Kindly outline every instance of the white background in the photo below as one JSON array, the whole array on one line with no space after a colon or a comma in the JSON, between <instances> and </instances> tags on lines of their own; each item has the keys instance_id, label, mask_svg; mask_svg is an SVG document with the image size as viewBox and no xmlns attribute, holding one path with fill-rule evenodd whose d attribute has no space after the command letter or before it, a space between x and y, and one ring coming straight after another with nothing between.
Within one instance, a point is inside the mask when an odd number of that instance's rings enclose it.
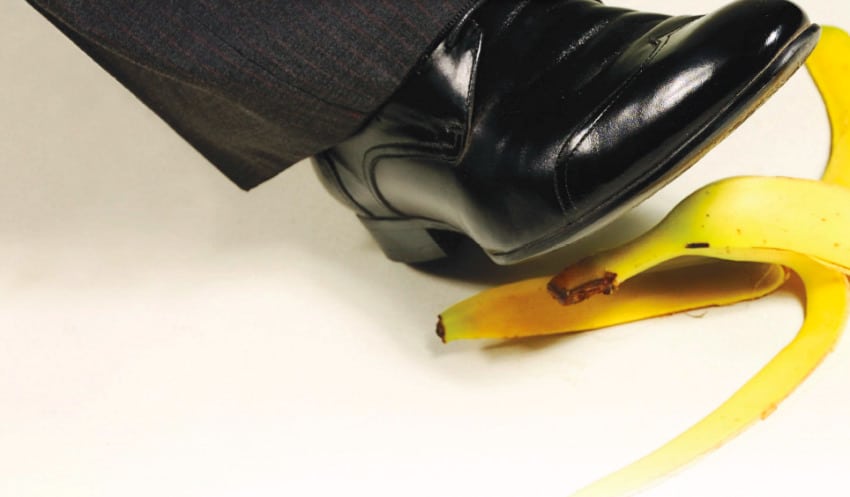
<instances>
[{"instance_id":1,"label":"white background","mask_svg":"<svg viewBox=\"0 0 850 497\"><path fill-rule=\"evenodd\" d=\"M473 250L426 271L387 262L354 218L325 193L304 163L246 195L235 187L24 2L4 2L0 16L0 340L0 496L317 496L321 495L418 496L563 496L660 445L712 410L793 336L802 319L799 302L783 293L762 301L580 335L503 344L474 342L442 345L432 333L436 315L445 307L492 284L553 272L585 251L644 230L691 190L713 179L742 173L818 177L829 143L826 117L809 77L803 70L748 122L676 182L605 232L573 249L521 267L496 268ZM818 371L768 419L647 494L655 496L847 495L850 491L850 342L846 338ZM673 13L702 13L723 5L721 1L619 0L617 5ZM800 0L815 21L850 27L850 4L833 0Z\"/></svg>"}]
</instances>

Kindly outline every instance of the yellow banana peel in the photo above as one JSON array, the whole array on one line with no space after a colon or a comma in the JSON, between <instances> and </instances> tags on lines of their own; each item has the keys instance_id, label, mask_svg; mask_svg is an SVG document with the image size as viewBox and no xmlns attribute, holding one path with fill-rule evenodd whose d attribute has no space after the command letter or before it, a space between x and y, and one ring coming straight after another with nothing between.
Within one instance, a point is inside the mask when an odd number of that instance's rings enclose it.
<instances>
[{"instance_id":1,"label":"yellow banana peel","mask_svg":"<svg viewBox=\"0 0 850 497\"><path fill-rule=\"evenodd\" d=\"M834 346L843 331L848 307L847 275L850 271L850 200L850 84L850 36L838 28L826 27L807 65L827 107L832 131L832 146L823 181L768 177L728 178L701 188L678 205L658 226L629 243L582 260L550 280L537 279L493 289L451 307L442 314L437 333L446 341L469 338L507 338L593 329L709 305L724 305L769 294L786 278L779 266L789 268L800 276L806 290L804 322L795 339L731 397L700 422L649 455L577 492L574 497L620 496L634 493L717 447L760 418L764 418L812 372ZM734 262L667 271L647 272L661 263L685 256L695 256ZM565 306L558 310L544 292L544 287Z\"/></svg>"},{"instance_id":2,"label":"yellow banana peel","mask_svg":"<svg viewBox=\"0 0 850 497\"><path fill-rule=\"evenodd\" d=\"M712 306L725 305L758 298L773 292L787 280L787 271L781 266L769 264L737 263L719 261L640 274L621 288L614 299L589 299L576 305L562 306L547 294L548 276L496 287L455 305L443 313L438 328L438 333L445 342L463 339L493 339L516 338L591 330L644 319Z\"/></svg>"},{"instance_id":3,"label":"yellow banana peel","mask_svg":"<svg viewBox=\"0 0 850 497\"><path fill-rule=\"evenodd\" d=\"M850 189L816 180L778 177L737 177L721 180L697 190L680 203L654 228L631 242L584 259L566 269L549 282L550 292L562 303L576 303L596 295L615 292L620 283L665 261L684 256L698 256L722 259L761 261L759 250L776 250L807 255L827 262L839 269L850 270Z\"/></svg>"},{"instance_id":4,"label":"yellow banana peel","mask_svg":"<svg viewBox=\"0 0 850 497\"><path fill-rule=\"evenodd\" d=\"M831 125L831 151L828 163L822 180L832 183L850 186L850 89L850 35L839 28L825 26L822 30L820 42L807 61L807 68L820 92L825 104Z\"/></svg>"}]
</instances>

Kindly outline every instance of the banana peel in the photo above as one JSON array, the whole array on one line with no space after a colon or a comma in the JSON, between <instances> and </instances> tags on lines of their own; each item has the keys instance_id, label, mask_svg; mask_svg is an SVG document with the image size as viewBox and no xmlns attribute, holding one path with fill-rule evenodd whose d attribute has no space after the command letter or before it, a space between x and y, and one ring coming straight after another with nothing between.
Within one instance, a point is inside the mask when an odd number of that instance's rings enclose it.
<instances>
[{"instance_id":1,"label":"banana peel","mask_svg":"<svg viewBox=\"0 0 850 497\"><path fill-rule=\"evenodd\" d=\"M735 177L718 181L696 191L680 203L655 227L631 242L586 258L567 268L549 282L548 287L553 296L563 304L577 303L599 294L612 294L621 283L663 262L685 256L697 256L721 259L761 261L760 250L803 254L828 263L833 267L850 273L850 188L821 181L780 177Z\"/></svg>"},{"instance_id":2,"label":"banana peel","mask_svg":"<svg viewBox=\"0 0 850 497\"><path fill-rule=\"evenodd\" d=\"M837 28L825 27L818 45L806 64L825 102L832 130L831 154L822 181L766 177L728 178L702 188L680 203L658 226L631 242L577 262L546 283L546 290L565 307L557 312L545 296L541 278L486 291L443 312L437 330L444 341L466 338L504 338L586 330L712 305L724 305L765 295L778 286L780 265L801 277L806 293L804 322L795 339L722 405L697 424L652 453L579 491L574 497L618 496L634 493L719 446L757 420L766 418L817 366L832 349L843 331L848 309L847 276L850 265L850 213L850 94L846 90L850 81L850 35ZM697 269L681 269L671 272L647 272L667 261L692 256L743 263L756 260L749 270L726 280L725 287ZM747 289L746 281L759 273L765 276L756 284ZM688 284L677 283L684 273L688 275Z\"/></svg>"},{"instance_id":3,"label":"banana peel","mask_svg":"<svg viewBox=\"0 0 850 497\"><path fill-rule=\"evenodd\" d=\"M718 261L640 274L622 286L614 298L588 299L576 305L562 306L547 293L548 276L496 287L457 304L444 312L438 324L438 334L444 342L465 339L494 339L517 338L592 330L669 314L756 299L771 293L783 285L788 277L788 271L782 266L771 264L759 264Z\"/></svg>"}]
</instances>

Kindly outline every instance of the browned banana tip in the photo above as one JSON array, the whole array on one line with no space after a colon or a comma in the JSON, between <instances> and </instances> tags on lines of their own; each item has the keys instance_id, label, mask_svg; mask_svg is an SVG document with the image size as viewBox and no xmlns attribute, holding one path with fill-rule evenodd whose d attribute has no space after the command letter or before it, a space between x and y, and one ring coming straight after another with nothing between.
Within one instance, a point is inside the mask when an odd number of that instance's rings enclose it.
<instances>
[{"instance_id":1,"label":"browned banana tip","mask_svg":"<svg viewBox=\"0 0 850 497\"><path fill-rule=\"evenodd\" d=\"M563 273L556 276L548 283L547 288L549 292L557 301L563 305L571 305L576 304L598 294L610 295L617 289L617 273L605 272L603 276L568 288L566 282L569 278L569 274Z\"/></svg>"}]
</instances>

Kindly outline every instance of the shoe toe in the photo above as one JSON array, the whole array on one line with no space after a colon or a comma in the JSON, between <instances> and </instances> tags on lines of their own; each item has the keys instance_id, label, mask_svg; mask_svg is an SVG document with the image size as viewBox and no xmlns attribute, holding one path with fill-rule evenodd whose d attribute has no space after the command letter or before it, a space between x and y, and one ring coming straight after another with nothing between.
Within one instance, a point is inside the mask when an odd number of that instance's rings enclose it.
<instances>
[{"instance_id":1,"label":"shoe toe","mask_svg":"<svg viewBox=\"0 0 850 497\"><path fill-rule=\"evenodd\" d=\"M607 209L611 205L621 205L634 196L636 202L654 191L681 172L745 118L800 65L816 41L816 33L804 13L792 3L782 0L738 1L712 14L684 22L678 17L661 24L632 45L608 72L626 82L615 87L583 127L566 141L559 156L563 176L559 179L566 210Z\"/></svg>"},{"instance_id":2,"label":"shoe toe","mask_svg":"<svg viewBox=\"0 0 850 497\"><path fill-rule=\"evenodd\" d=\"M710 43L718 43L732 54L741 57L773 57L785 46L811 24L805 13L796 4L783 0L742 0L733 3L695 22L692 41L698 42L702 39Z\"/></svg>"}]
</instances>

